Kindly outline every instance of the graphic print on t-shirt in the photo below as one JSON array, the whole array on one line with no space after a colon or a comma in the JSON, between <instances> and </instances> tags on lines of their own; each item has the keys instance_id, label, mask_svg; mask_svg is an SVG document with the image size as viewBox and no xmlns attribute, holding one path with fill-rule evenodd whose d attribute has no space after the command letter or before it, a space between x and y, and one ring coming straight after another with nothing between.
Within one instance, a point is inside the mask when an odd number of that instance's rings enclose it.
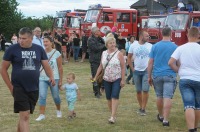
<instances>
[{"instance_id":1,"label":"graphic print on t-shirt","mask_svg":"<svg viewBox=\"0 0 200 132\"><path fill-rule=\"evenodd\" d=\"M22 57L24 60L22 70L35 70L36 69L33 59L36 59L36 55L35 51L21 51L22 55Z\"/></svg>"},{"instance_id":2,"label":"graphic print on t-shirt","mask_svg":"<svg viewBox=\"0 0 200 132\"><path fill-rule=\"evenodd\" d=\"M136 49L136 53L135 54L138 58L143 59L149 56L149 52L147 48L142 46L143 47L140 47Z\"/></svg>"}]
</instances>

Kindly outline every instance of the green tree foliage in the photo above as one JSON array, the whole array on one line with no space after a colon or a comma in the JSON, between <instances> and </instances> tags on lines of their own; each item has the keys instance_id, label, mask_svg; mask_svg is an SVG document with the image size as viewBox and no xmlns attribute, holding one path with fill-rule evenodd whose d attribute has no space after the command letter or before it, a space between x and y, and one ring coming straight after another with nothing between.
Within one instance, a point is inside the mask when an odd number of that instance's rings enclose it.
<instances>
[{"instance_id":1,"label":"green tree foliage","mask_svg":"<svg viewBox=\"0 0 200 132\"><path fill-rule=\"evenodd\" d=\"M34 29L36 27L40 27L43 31L51 29L53 22L53 17L48 15L43 17L40 20L39 18L25 17L22 12L21 12L17 10L17 6L20 4L15 0L0 0L0 33L3 33L4 35L7 39L8 42L14 33L16 33L17 34L20 28L25 27L29 27L32 29Z\"/></svg>"}]
</instances>

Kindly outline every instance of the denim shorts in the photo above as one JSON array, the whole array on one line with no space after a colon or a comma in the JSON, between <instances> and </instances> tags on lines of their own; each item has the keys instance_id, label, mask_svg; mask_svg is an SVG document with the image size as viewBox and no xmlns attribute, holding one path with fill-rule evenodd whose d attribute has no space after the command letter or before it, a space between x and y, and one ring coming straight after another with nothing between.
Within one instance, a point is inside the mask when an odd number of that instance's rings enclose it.
<instances>
[{"instance_id":1,"label":"denim shorts","mask_svg":"<svg viewBox=\"0 0 200 132\"><path fill-rule=\"evenodd\" d=\"M135 70L133 73L133 77L136 89L137 92L139 92L143 91L148 92L149 91L149 87L150 87L148 83L148 76L147 71L139 71Z\"/></svg>"},{"instance_id":2,"label":"denim shorts","mask_svg":"<svg viewBox=\"0 0 200 132\"><path fill-rule=\"evenodd\" d=\"M106 99L108 100L111 100L112 98L117 99L119 99L119 96L121 88L120 84L121 82L121 78L117 79L117 80L113 82L109 82L104 80L104 86L106 95Z\"/></svg>"},{"instance_id":3,"label":"denim shorts","mask_svg":"<svg viewBox=\"0 0 200 132\"><path fill-rule=\"evenodd\" d=\"M61 100L59 94L59 85L58 87L59 80L57 79L54 81L56 82L55 86L52 86L48 80L47 81L45 80L40 80L39 83L39 104L40 106L44 106L46 105L46 101L48 93L48 88L50 87L51 92L54 102L56 105L61 103Z\"/></svg>"},{"instance_id":4,"label":"denim shorts","mask_svg":"<svg viewBox=\"0 0 200 132\"><path fill-rule=\"evenodd\" d=\"M179 86L182 97L182 98L184 105L184 110L188 109L186 108L191 108L195 109L200 110L200 83L199 81L195 81L187 79L181 79L179 82Z\"/></svg>"},{"instance_id":5,"label":"denim shorts","mask_svg":"<svg viewBox=\"0 0 200 132\"><path fill-rule=\"evenodd\" d=\"M154 77L153 79L153 83L155 91L157 97L164 98L168 98L172 99L176 88L177 83L176 81L176 77L172 76L160 76L158 77Z\"/></svg>"}]
</instances>

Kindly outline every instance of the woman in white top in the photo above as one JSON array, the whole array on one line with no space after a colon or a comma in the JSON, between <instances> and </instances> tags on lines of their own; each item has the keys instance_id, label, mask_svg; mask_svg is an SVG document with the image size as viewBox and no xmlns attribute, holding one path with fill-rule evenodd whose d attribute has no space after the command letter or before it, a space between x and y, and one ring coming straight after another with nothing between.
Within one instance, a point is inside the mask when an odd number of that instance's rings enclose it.
<instances>
[{"instance_id":1,"label":"woman in white top","mask_svg":"<svg viewBox=\"0 0 200 132\"><path fill-rule=\"evenodd\" d=\"M44 119L45 119L45 112L46 102L48 91L49 86L51 91L51 92L54 102L56 106L57 112L57 116L58 118L62 117L62 115L60 109L61 100L59 94L59 89L62 85L63 68L62 67L62 57L60 53L60 52L55 49L52 48L53 43L53 39L49 36L45 36L44 39L44 45L45 49L48 59L49 64L53 72L54 77L56 84L57 85L53 86L49 83L49 79L43 69L41 69L39 81L39 102L38 100L40 107L40 114L36 121L40 121Z\"/></svg>"},{"instance_id":2,"label":"woman in white top","mask_svg":"<svg viewBox=\"0 0 200 132\"><path fill-rule=\"evenodd\" d=\"M120 91L123 86L124 88L125 82L125 64L123 55L116 47L116 41L114 37L107 37L106 40L106 44L107 50L102 53L101 62L94 79L96 80L96 77L100 74L101 70L105 70L103 78L104 80L104 85L107 101L108 99L108 105L109 109L111 112L111 116L109 120L108 119L109 123L115 123L116 117L116 112L118 107L119 97Z\"/></svg>"}]
</instances>

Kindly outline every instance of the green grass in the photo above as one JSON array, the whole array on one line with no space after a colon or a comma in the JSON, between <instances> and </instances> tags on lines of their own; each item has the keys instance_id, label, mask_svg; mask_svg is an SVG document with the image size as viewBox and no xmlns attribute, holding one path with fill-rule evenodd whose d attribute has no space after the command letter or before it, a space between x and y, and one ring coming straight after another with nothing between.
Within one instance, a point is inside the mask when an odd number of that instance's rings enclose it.
<instances>
[{"instance_id":1,"label":"green grass","mask_svg":"<svg viewBox=\"0 0 200 132\"><path fill-rule=\"evenodd\" d=\"M77 116L74 120L70 121L67 120L67 116L68 112L65 97L65 92L61 91L60 93L62 101L61 108L63 115L61 119L56 118L55 106L52 99L50 92L50 90L48 94L46 112L46 119L40 122L35 121L39 114L39 108L37 104L34 114L31 115L30 120L30 126L31 132L67 132L65 131L74 132L168 132L187 131L184 115L183 106L178 87L176 90L169 120L170 120L170 128L164 128L160 122L156 118L157 112L156 103L156 99L153 87L150 88L149 99L146 110L147 114L146 116L141 116L136 113L138 109L138 104L136 98L136 94L135 89L133 85L127 85L121 90L120 99L120 103L118 109L117 116L117 120L116 124L110 125L107 120L110 116L107 106L107 102L105 98L105 93L100 100L95 98L92 92L92 86L90 80L90 67L89 62L80 63L76 63L72 61L64 65L64 73L63 82L65 82L65 77L68 72L74 72L76 75L76 82L78 85L81 93L82 101L77 101L75 109L77 113ZM18 114L13 114L13 98L10 93L1 77L0 82L0 132L12 132L16 131L17 124L18 120ZM0 59L3 55L3 52L0 52Z\"/></svg>"}]
</instances>

